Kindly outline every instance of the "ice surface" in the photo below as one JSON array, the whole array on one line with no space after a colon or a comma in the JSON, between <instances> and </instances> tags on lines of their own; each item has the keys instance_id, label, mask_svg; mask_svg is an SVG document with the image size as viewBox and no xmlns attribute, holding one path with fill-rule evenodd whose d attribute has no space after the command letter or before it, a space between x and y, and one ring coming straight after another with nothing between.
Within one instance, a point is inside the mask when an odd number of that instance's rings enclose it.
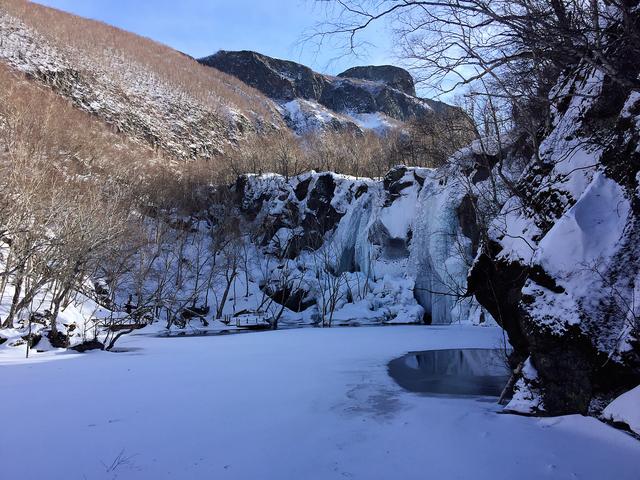
<instances>
[{"instance_id":1,"label":"ice surface","mask_svg":"<svg viewBox=\"0 0 640 480\"><path fill-rule=\"evenodd\" d=\"M431 398L404 391L387 374L386 362L409 351L444 348L496 348L503 334L497 328L404 326L290 330L229 336L170 339L137 335L124 338L120 346L131 350L123 353L37 354L33 360L10 359L11 352L1 352L3 418L0 435L2 478L122 480L207 479L362 479L370 480L443 478L507 480L565 479L570 478L636 480L640 469L640 442L592 418L573 416L546 420L497 414L497 405L470 399Z\"/></svg>"}]
</instances>

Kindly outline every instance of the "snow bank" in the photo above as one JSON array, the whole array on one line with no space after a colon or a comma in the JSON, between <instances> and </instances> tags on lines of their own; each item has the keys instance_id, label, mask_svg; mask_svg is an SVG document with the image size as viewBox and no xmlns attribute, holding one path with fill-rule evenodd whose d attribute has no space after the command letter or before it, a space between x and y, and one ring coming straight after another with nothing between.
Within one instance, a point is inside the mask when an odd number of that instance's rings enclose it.
<instances>
[{"instance_id":1,"label":"snow bank","mask_svg":"<svg viewBox=\"0 0 640 480\"><path fill-rule=\"evenodd\" d=\"M334 112L316 102L302 99L295 99L281 105L282 113L288 125L298 134L317 133L325 129L357 129L355 122L347 116Z\"/></svg>"},{"instance_id":2,"label":"snow bank","mask_svg":"<svg viewBox=\"0 0 640 480\"><path fill-rule=\"evenodd\" d=\"M640 384L639 386L621 395L611 402L605 409L602 414L603 418L611 421L623 423L629 426L632 431L640 435Z\"/></svg>"}]
</instances>

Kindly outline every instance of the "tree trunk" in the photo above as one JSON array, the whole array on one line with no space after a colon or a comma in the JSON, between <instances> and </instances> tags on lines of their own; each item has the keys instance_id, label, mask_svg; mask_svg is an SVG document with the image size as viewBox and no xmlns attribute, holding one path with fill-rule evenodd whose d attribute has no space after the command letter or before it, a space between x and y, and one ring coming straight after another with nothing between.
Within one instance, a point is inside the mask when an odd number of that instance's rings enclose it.
<instances>
[{"instance_id":1,"label":"tree trunk","mask_svg":"<svg viewBox=\"0 0 640 480\"><path fill-rule=\"evenodd\" d=\"M11 304L9 312L5 321L2 325L3 328L12 328L15 314L16 314L22 288L22 278L16 280L14 288L14 293Z\"/></svg>"},{"instance_id":2,"label":"tree trunk","mask_svg":"<svg viewBox=\"0 0 640 480\"><path fill-rule=\"evenodd\" d=\"M221 319L223 310L225 304L230 290L235 278L235 274L233 274L229 280L228 279L227 284L221 300L217 310L216 319Z\"/></svg>"}]
</instances>

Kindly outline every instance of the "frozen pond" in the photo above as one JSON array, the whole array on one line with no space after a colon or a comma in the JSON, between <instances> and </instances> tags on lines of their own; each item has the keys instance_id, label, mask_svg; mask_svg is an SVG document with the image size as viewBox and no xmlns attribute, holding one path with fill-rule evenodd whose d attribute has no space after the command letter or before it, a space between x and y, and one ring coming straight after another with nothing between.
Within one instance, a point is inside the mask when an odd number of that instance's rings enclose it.
<instances>
[{"instance_id":1,"label":"frozen pond","mask_svg":"<svg viewBox=\"0 0 640 480\"><path fill-rule=\"evenodd\" d=\"M305 328L262 332L258 334L195 336L180 340L139 335L124 336L117 345L118 355L98 350L76 355L57 349L23 358L19 350L0 349L2 420L0 427L1 479L92 480L289 480L422 480L426 479L557 480L637 480L640 469L640 441L593 418L575 415L542 419L500 414L494 402L477 401L478 397L452 397L413 394L399 387L387 373L387 361L413 351L470 347L489 350L500 344L503 334L499 328L455 326L448 327L404 326L345 328Z\"/></svg>"},{"instance_id":2,"label":"frozen pond","mask_svg":"<svg viewBox=\"0 0 640 480\"><path fill-rule=\"evenodd\" d=\"M409 391L436 394L482 396L499 396L507 383L510 373L505 361L505 351L498 349L447 349L413 352L391 361L388 366L390 376L401 386Z\"/></svg>"}]
</instances>

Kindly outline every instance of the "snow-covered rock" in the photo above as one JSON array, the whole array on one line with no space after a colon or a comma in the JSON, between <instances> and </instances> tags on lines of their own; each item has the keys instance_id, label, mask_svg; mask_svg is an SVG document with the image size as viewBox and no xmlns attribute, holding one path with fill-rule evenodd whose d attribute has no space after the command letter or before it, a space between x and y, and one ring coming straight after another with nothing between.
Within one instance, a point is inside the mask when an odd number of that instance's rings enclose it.
<instances>
[{"instance_id":1,"label":"snow-covered rock","mask_svg":"<svg viewBox=\"0 0 640 480\"><path fill-rule=\"evenodd\" d=\"M606 419L615 422L624 423L634 432L640 435L640 384L639 386L619 396L608 405L603 412L602 416Z\"/></svg>"},{"instance_id":2,"label":"snow-covered rock","mask_svg":"<svg viewBox=\"0 0 640 480\"><path fill-rule=\"evenodd\" d=\"M638 95L614 82L589 66L581 65L561 78L552 93L552 124L542 140L536 155L526 159L527 165L513 180L520 193L508 195L488 230L488 242L472 268L469 283L477 299L505 329L515 350L512 360L514 369L525 362L537 372L537 391L547 414L597 412L600 400L628 385L640 382L640 329L637 293L640 289L640 245L638 171ZM529 383L522 372L516 389L519 393ZM503 155L518 155L507 150Z\"/></svg>"},{"instance_id":3,"label":"snow-covered rock","mask_svg":"<svg viewBox=\"0 0 640 480\"><path fill-rule=\"evenodd\" d=\"M359 126L354 120L344 115L339 114L330 110L316 102L302 99L296 99L283 103L281 107L283 117L289 126L298 134L317 133L325 129L338 131L345 130L359 131Z\"/></svg>"},{"instance_id":4,"label":"snow-covered rock","mask_svg":"<svg viewBox=\"0 0 640 480\"><path fill-rule=\"evenodd\" d=\"M513 396L505 408L506 411L524 414L539 414L545 411L543 400L540 392L538 383L539 381L538 372L532 364L531 359L527 359L523 365L520 377L516 382L514 389Z\"/></svg>"},{"instance_id":5,"label":"snow-covered rock","mask_svg":"<svg viewBox=\"0 0 640 480\"><path fill-rule=\"evenodd\" d=\"M344 276L351 292L342 299L335 315L336 320L346 323L361 322L368 317L370 322L407 323L425 322L438 324L491 322L490 317L472 300L465 297L467 269L475 253L474 243L460 223L460 208L466 193L455 177L443 182L442 172L434 169L395 167L381 181L362 179L328 173L310 173L288 179L273 175L240 177L234 188L243 215L258 226L255 235L256 245L263 245L265 253L296 264L298 268L313 270L319 258L332 264L331 270L337 275Z\"/></svg>"}]
</instances>

